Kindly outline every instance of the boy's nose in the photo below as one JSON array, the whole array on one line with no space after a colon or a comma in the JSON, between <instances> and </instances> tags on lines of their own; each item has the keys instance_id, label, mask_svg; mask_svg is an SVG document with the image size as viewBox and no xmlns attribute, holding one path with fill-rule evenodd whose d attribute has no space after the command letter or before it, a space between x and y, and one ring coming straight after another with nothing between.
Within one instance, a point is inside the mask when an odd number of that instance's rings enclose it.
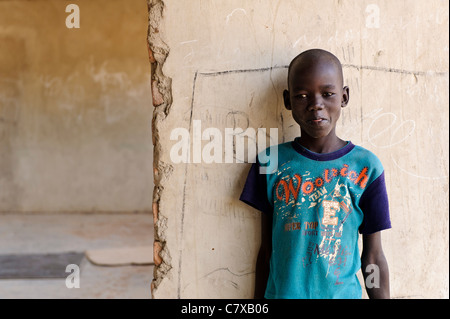
<instances>
[{"instance_id":1,"label":"boy's nose","mask_svg":"<svg viewBox=\"0 0 450 319\"><path fill-rule=\"evenodd\" d=\"M324 107L323 102L323 100L321 96L315 96L310 99L309 109L311 110L322 109Z\"/></svg>"}]
</instances>

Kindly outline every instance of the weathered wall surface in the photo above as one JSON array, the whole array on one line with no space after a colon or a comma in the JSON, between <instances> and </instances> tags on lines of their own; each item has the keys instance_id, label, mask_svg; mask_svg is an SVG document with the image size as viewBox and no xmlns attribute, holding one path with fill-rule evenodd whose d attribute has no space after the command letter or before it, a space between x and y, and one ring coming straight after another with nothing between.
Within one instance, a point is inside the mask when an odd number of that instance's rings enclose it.
<instances>
[{"instance_id":1,"label":"weathered wall surface","mask_svg":"<svg viewBox=\"0 0 450 319\"><path fill-rule=\"evenodd\" d=\"M282 91L286 86L287 65L294 56L306 49L318 47L334 52L344 64L345 82L350 88L350 104L343 112L338 128L341 137L367 148L377 154L385 166L391 209L393 229L383 232L383 242L390 269L391 297L448 298L448 141L449 124L448 83L448 1L440 0L427 1L347 0L295 1L249 0L205 1L148 0L150 15L149 37L153 87L155 160L156 186L154 196L156 227L155 255L156 269L153 292L154 298L247 298L253 295L254 268L259 241L259 213L238 201L250 164L232 154L234 163L226 163L225 141L219 141L223 147L217 163L206 163L199 155L210 142L210 136L204 132L206 128L217 128L225 140L225 128L268 128L278 128L278 142L288 141L299 134L299 129L282 105ZM190 137L190 163L175 163L173 150L187 130ZM204 142L198 142L203 132Z\"/></svg>"},{"instance_id":2,"label":"weathered wall surface","mask_svg":"<svg viewBox=\"0 0 450 319\"><path fill-rule=\"evenodd\" d=\"M144 0L113 0L79 1L37 0L33 1L0 1L0 212L147 211L151 209L152 169L150 69L146 47L148 18L147 5ZM66 19L69 15L65 7L75 2L80 8L80 28L66 28Z\"/></svg>"}]
</instances>

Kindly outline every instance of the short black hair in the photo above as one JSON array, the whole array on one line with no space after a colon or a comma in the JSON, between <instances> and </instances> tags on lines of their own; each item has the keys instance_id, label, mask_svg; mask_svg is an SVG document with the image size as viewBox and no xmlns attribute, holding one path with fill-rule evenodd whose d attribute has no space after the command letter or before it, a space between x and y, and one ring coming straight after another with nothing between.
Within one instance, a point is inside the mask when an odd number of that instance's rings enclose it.
<instances>
[{"instance_id":1,"label":"short black hair","mask_svg":"<svg viewBox=\"0 0 450 319\"><path fill-rule=\"evenodd\" d=\"M339 72L340 78L343 86L343 76L342 65L339 59L335 55L328 51L321 49L310 49L305 51L304 51L296 56L290 63L288 69L288 88L289 86L289 82L291 70L294 64L300 61L304 60L309 63L317 61L323 59L325 59L334 64Z\"/></svg>"}]
</instances>

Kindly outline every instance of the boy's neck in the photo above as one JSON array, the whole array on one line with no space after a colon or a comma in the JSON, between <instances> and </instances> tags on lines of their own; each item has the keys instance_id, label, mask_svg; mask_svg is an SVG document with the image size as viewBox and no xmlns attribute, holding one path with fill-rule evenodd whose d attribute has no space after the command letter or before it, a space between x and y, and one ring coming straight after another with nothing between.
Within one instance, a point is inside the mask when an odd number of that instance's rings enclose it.
<instances>
[{"instance_id":1,"label":"boy's neck","mask_svg":"<svg viewBox=\"0 0 450 319\"><path fill-rule=\"evenodd\" d=\"M336 136L333 138L326 137L317 139L308 137L300 136L297 140L302 146L312 152L317 153L331 153L340 149L348 143Z\"/></svg>"}]
</instances>

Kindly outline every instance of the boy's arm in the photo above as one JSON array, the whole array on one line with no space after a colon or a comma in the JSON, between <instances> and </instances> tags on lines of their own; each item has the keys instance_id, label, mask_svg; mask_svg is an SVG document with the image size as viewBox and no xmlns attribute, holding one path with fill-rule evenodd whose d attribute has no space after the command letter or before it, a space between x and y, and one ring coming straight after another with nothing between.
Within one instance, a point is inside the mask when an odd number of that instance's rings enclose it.
<instances>
[{"instance_id":1,"label":"boy's arm","mask_svg":"<svg viewBox=\"0 0 450 319\"><path fill-rule=\"evenodd\" d=\"M270 260L272 247L272 215L265 213L261 213L261 246L258 255L256 263L255 280L255 286L254 299L260 299L264 298L266 288L269 275L270 264Z\"/></svg>"},{"instance_id":2,"label":"boy's arm","mask_svg":"<svg viewBox=\"0 0 450 319\"><path fill-rule=\"evenodd\" d=\"M372 234L363 235L363 249L361 257L361 265L367 293L370 299L390 299L389 276L388 264L382 249L381 236L381 232L377 232Z\"/></svg>"}]
</instances>

